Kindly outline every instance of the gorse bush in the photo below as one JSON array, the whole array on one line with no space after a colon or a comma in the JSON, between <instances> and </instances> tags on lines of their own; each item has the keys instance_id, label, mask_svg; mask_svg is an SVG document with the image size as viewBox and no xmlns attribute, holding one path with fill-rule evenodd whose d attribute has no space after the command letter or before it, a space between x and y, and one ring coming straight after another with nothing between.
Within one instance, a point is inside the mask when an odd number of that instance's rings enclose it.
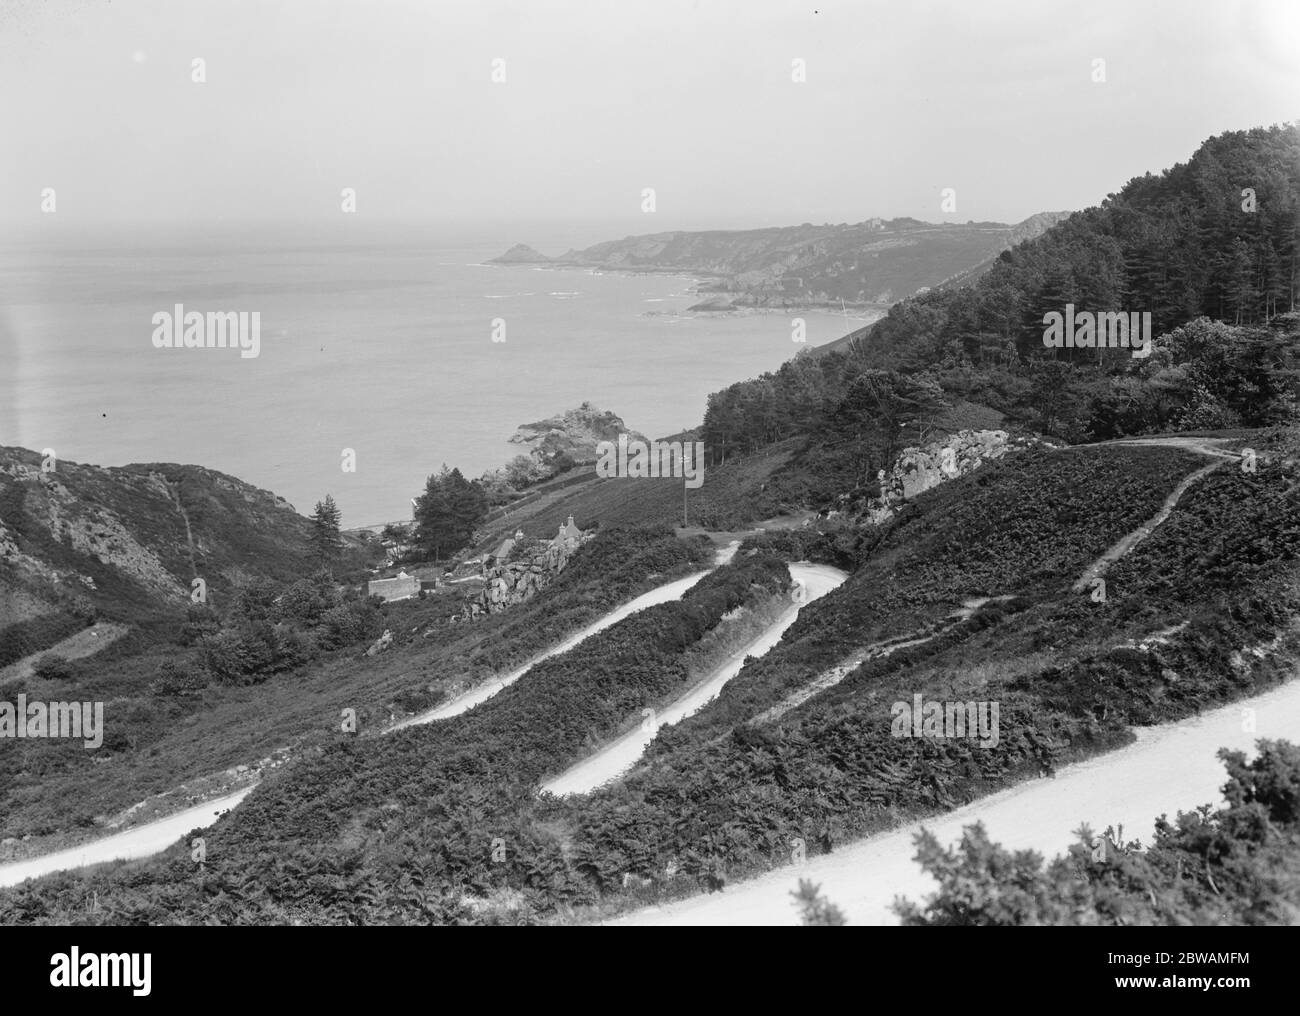
<instances>
[{"instance_id":1,"label":"gorse bush","mask_svg":"<svg viewBox=\"0 0 1300 1016\"><path fill-rule=\"evenodd\" d=\"M56 654L48 654L38 659L33 666L33 672L37 677L47 680L66 680L72 677L74 673L74 668L72 663L64 657Z\"/></svg>"},{"instance_id":2,"label":"gorse bush","mask_svg":"<svg viewBox=\"0 0 1300 1016\"><path fill-rule=\"evenodd\" d=\"M326 575L311 580L300 579L285 587L261 578L241 587L224 619L203 607L192 607L187 624L188 637L198 649L198 660L216 682L233 685L254 684L315 659L321 652L346 648L377 637L383 630L384 609L374 599L340 593Z\"/></svg>"},{"instance_id":3,"label":"gorse bush","mask_svg":"<svg viewBox=\"0 0 1300 1016\"><path fill-rule=\"evenodd\" d=\"M990 841L981 824L966 828L958 847L946 850L928 831L917 836L918 862L940 884L937 892L923 904L899 899L894 907L905 925L1146 925L1293 924L1300 909L1300 749L1288 742L1262 740L1256 757L1248 762L1242 752L1219 751L1229 777L1223 788L1226 806L1178 813L1173 822L1157 817L1153 842L1143 851L1138 843L1118 845L1108 838L1102 850L1085 826L1069 854L1046 863L1032 851L1011 852Z\"/></svg>"}]
</instances>

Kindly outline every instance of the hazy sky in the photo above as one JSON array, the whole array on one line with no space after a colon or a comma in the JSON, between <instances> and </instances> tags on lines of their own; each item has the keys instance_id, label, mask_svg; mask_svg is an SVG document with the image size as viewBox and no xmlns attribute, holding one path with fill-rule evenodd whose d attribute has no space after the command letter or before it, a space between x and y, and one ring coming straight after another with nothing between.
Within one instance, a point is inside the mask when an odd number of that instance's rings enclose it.
<instances>
[{"instance_id":1,"label":"hazy sky","mask_svg":"<svg viewBox=\"0 0 1300 1016\"><path fill-rule=\"evenodd\" d=\"M1300 118L1300 2L1265 2L803 2L768 0L666 0L470 2L459 0L0 0L0 224L39 225L41 188L55 187L59 220L308 220L340 215L340 189L356 188L358 217L494 221L587 220L610 224L610 233L832 221L907 215L930 220L1018 220L1036 211L1093 205L1134 175L1184 160L1212 133ZM940 190L957 190L956 214L940 212ZM645 187L656 189L656 214L640 212ZM192 82L192 59L205 60L206 82ZM806 83L791 81L795 58L806 61ZM491 81L494 59L505 60L505 83ZM1105 59L1105 82L1093 82L1093 59Z\"/></svg>"}]
</instances>

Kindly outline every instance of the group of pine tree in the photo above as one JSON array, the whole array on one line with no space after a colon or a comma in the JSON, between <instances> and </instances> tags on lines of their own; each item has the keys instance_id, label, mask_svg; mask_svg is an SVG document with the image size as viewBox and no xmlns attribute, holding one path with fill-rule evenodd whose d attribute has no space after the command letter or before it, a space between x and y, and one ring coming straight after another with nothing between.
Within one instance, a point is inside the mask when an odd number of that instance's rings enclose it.
<instances>
[{"instance_id":1,"label":"group of pine tree","mask_svg":"<svg viewBox=\"0 0 1300 1016\"><path fill-rule=\"evenodd\" d=\"M900 432L878 421L889 410L910 437L918 436L939 405L968 401L994 408L1013 420L1068 441L1085 442L1159 431L1269 426L1295 419L1300 278L1300 123L1223 134L1204 143L1187 163L1133 180L1099 206L1075 213L1038 237L1001 254L977 279L909 298L833 353L802 353L778 370L714 394L710 399L702 433L713 464L795 436L809 437L822 454L848 448L872 470L889 462ZM1090 312L1150 313L1156 350L1148 359L1133 358L1130 349L1046 348L1044 316L1069 305Z\"/></svg>"},{"instance_id":2,"label":"group of pine tree","mask_svg":"<svg viewBox=\"0 0 1300 1016\"><path fill-rule=\"evenodd\" d=\"M425 556L437 561L469 544L476 527L487 516L488 498L480 481L466 479L457 468L450 468L444 463L440 472L429 476L423 494L415 500L413 540Z\"/></svg>"},{"instance_id":3,"label":"group of pine tree","mask_svg":"<svg viewBox=\"0 0 1300 1016\"><path fill-rule=\"evenodd\" d=\"M438 561L464 547L472 539L475 529L486 515L489 507L488 497L481 482L467 480L458 469L444 465L440 472L428 476L423 494L415 500L414 525L411 531L399 534L413 539L419 553L429 559ZM316 503L311 517L310 550L313 561L322 569L327 569L338 560L343 550L340 527L341 513L331 495L327 494L324 500Z\"/></svg>"}]
</instances>

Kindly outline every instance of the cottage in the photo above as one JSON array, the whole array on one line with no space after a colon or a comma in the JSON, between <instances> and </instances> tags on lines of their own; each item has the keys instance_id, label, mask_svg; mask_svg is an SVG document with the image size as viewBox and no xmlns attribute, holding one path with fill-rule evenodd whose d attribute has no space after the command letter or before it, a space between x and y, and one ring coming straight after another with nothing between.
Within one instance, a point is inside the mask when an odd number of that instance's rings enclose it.
<instances>
[{"instance_id":1,"label":"cottage","mask_svg":"<svg viewBox=\"0 0 1300 1016\"><path fill-rule=\"evenodd\" d=\"M368 583L368 595L379 596L389 602L410 598L418 594L420 587L420 580L401 571L397 576L384 579L372 580Z\"/></svg>"},{"instance_id":2,"label":"cottage","mask_svg":"<svg viewBox=\"0 0 1300 1016\"><path fill-rule=\"evenodd\" d=\"M517 530L513 537L507 537L499 544L496 550L485 559L485 568L493 563L498 564L504 563L511 551L524 540L524 534L522 530Z\"/></svg>"},{"instance_id":3,"label":"cottage","mask_svg":"<svg viewBox=\"0 0 1300 1016\"><path fill-rule=\"evenodd\" d=\"M570 514L566 524L560 525L557 535L552 541L552 546L557 548L576 543L581 540L584 532L575 525L574 517Z\"/></svg>"}]
</instances>

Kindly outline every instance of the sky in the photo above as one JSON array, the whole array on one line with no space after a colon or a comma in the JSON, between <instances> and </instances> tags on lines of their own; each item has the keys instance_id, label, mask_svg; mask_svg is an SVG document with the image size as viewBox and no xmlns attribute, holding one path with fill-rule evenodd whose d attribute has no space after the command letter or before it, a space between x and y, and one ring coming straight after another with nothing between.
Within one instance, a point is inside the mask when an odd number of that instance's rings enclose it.
<instances>
[{"instance_id":1,"label":"sky","mask_svg":"<svg viewBox=\"0 0 1300 1016\"><path fill-rule=\"evenodd\" d=\"M340 215L343 188L354 188L361 219L519 225L522 240L530 222L589 223L592 242L636 232L833 222L908 215L929 221L1020 220L1035 212L1093 206L1134 176L1185 161L1208 135L1300 118L1300 4L1293 0L1184 0L1180 2L781 2L777 0L523 0L516 2L438 0L0 0L0 229L41 228L42 190L53 187L60 219L92 223L308 222ZM955 208L943 210L943 189L954 190ZM644 211L644 189L654 189L654 211Z\"/></svg>"}]
</instances>

